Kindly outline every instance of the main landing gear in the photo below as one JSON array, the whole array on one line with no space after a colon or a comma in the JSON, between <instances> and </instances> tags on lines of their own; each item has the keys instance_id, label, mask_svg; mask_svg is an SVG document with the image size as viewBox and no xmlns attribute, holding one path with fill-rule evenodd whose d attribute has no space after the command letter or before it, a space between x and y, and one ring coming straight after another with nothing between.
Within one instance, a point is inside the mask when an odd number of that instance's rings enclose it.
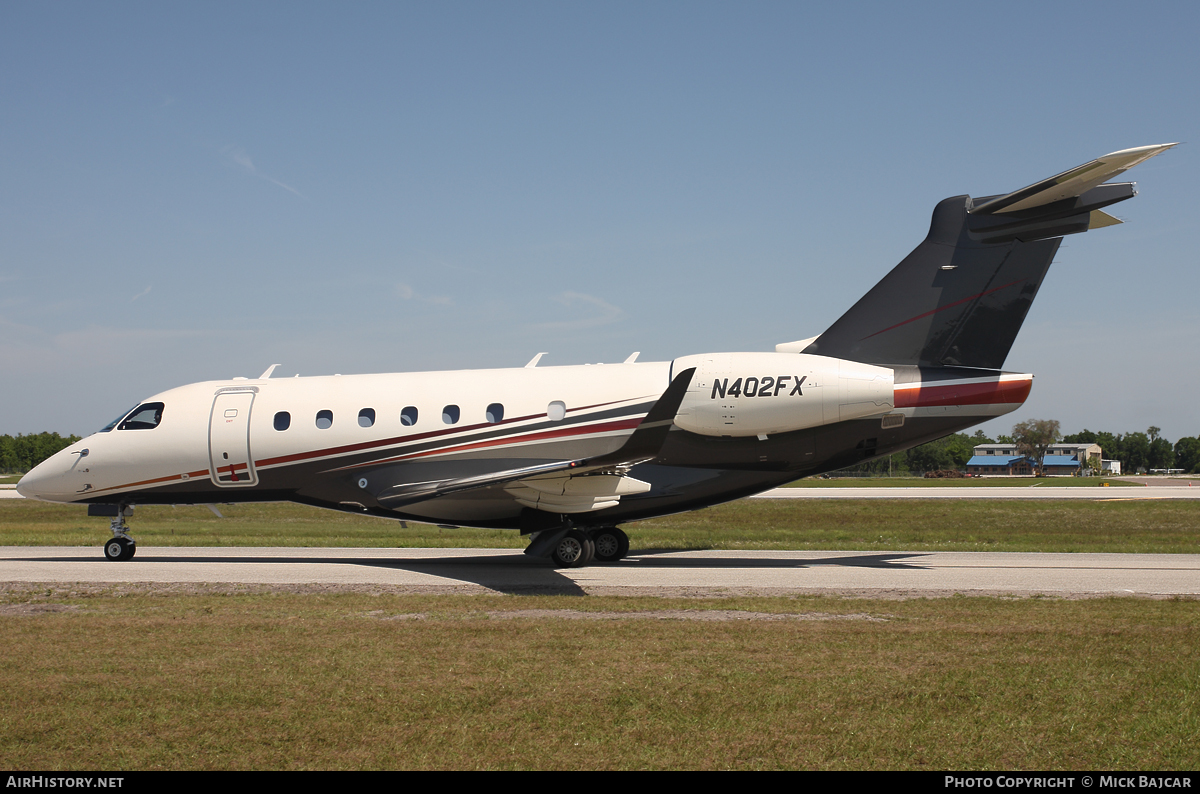
<instances>
[{"instance_id":1,"label":"main landing gear","mask_svg":"<svg viewBox=\"0 0 1200 794\"><path fill-rule=\"evenodd\" d=\"M132 559L136 552L136 543L128 534L128 526L125 519L133 514L133 507L128 505L89 505L89 515L106 515L111 517L110 528L114 537L105 543L103 548L106 559L114 561L126 561Z\"/></svg>"},{"instance_id":2,"label":"main landing gear","mask_svg":"<svg viewBox=\"0 0 1200 794\"><path fill-rule=\"evenodd\" d=\"M615 562L627 557L630 543L628 536L623 531L616 527L603 527L592 532L592 539L595 545L595 559L604 562Z\"/></svg>"},{"instance_id":3,"label":"main landing gear","mask_svg":"<svg viewBox=\"0 0 1200 794\"><path fill-rule=\"evenodd\" d=\"M628 555L629 547L629 537L617 527L602 527L588 531L573 529L567 532L553 549L550 556L556 567L565 568L573 568L584 567L595 559L604 562L616 562Z\"/></svg>"}]
</instances>

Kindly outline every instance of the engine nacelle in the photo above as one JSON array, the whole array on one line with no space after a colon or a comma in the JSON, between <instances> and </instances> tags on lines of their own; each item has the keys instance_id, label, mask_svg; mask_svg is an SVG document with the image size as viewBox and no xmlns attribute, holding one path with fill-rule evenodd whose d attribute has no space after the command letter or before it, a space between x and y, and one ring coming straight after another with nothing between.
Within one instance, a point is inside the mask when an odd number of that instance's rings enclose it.
<instances>
[{"instance_id":1,"label":"engine nacelle","mask_svg":"<svg viewBox=\"0 0 1200 794\"><path fill-rule=\"evenodd\" d=\"M672 373L690 367L697 367L688 392L675 419L675 424L688 431L709 436L752 436L791 431L854 419L887 414L894 409L893 369L809 354L752 352L696 355L679 358L673 362Z\"/></svg>"}]
</instances>

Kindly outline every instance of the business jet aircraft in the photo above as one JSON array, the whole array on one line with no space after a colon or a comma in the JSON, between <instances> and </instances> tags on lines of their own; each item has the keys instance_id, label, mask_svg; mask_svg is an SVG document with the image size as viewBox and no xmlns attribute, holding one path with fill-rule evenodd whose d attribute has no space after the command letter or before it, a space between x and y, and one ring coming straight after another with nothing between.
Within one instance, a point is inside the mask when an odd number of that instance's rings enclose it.
<instances>
[{"instance_id":1,"label":"business jet aircraft","mask_svg":"<svg viewBox=\"0 0 1200 794\"><path fill-rule=\"evenodd\" d=\"M1033 376L1000 370L1064 235L1120 223L1101 208L1135 196L1135 183L1102 183L1176 144L1121 150L1004 196L946 198L936 206L927 238L823 334L764 352L693 354L672 361L582 366L537 367L540 355L519 369L293 378L241 378L192 384L154 395L94 434L44 461L19 481L18 491L29 498L89 505L89 515L111 517L112 539L103 547L107 559L128 561L137 551L126 522L135 505L287 501L395 519L518 530L533 537L526 552L567 568L623 558L630 543L618 524L727 502L801 478L900 451L1016 410L1029 395Z\"/></svg>"}]
</instances>

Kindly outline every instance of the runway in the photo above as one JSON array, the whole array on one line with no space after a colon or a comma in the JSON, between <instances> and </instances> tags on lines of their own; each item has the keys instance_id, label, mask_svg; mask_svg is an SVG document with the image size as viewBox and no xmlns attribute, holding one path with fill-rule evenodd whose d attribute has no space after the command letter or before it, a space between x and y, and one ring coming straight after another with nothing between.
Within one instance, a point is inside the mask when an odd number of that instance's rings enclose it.
<instances>
[{"instance_id":1,"label":"runway","mask_svg":"<svg viewBox=\"0 0 1200 794\"><path fill-rule=\"evenodd\" d=\"M945 596L960 594L1025 596L1039 594L1071 598L1106 596L1200 596L1200 555L994 553L990 552L633 551L625 561L563 571L513 550L461 549L142 548L133 562L104 561L99 547L0 547L0 582L191 585L210 584L347 587L437 593L467 592L660 595L828 593L870 597Z\"/></svg>"}]
</instances>

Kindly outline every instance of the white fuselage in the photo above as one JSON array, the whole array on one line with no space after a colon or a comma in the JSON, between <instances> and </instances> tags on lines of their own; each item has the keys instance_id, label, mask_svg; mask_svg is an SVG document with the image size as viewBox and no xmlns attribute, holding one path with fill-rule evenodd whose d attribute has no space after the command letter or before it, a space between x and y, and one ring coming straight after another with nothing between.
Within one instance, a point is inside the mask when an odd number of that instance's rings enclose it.
<instances>
[{"instance_id":1,"label":"white fuselage","mask_svg":"<svg viewBox=\"0 0 1200 794\"><path fill-rule=\"evenodd\" d=\"M692 487L711 489L714 502L726 493L711 483L715 471L744 472L721 487L739 494L779 482L789 471L808 472L838 458L842 444L867 458L922 431L911 420L927 417L964 425L1014 409L1028 394L1029 377L994 373L929 383L896 383L893 369L799 353L729 353L689 356L667 362L343 376L243 379L196 383L157 394L109 428L88 437L49 458L20 480L23 495L50 501L128 504L292 500L342 509L464 523L512 525L523 508L565 514L603 512L621 504L666 505ZM607 455L622 447L678 372L696 369L673 419L673 431L653 475L641 481L624 469L584 480L569 474L504 482L477 492L394 507L413 484L497 476L526 467ZM851 428L822 436L828 449L819 448L815 429ZM677 474L698 467L702 474ZM746 471L768 473L747 479Z\"/></svg>"}]
</instances>

